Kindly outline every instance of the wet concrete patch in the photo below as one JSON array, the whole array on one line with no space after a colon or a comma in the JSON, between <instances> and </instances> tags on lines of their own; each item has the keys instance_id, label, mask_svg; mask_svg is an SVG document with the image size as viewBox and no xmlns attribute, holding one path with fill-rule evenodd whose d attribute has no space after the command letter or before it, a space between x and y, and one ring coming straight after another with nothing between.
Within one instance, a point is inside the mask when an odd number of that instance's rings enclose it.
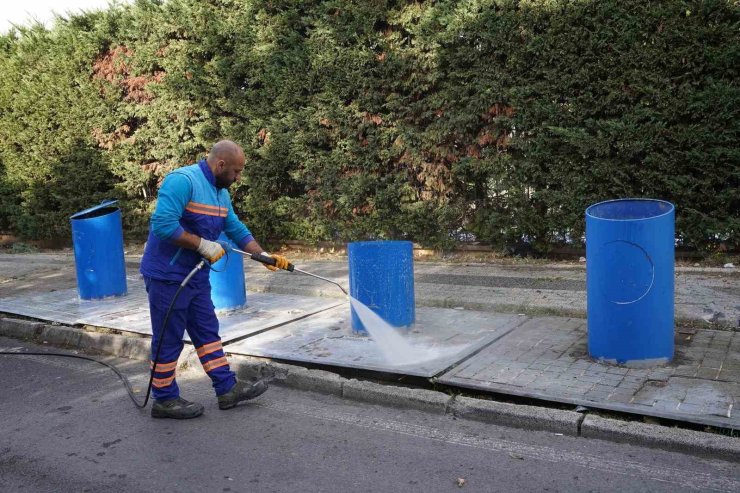
<instances>
[{"instance_id":1,"label":"wet concrete patch","mask_svg":"<svg viewBox=\"0 0 740 493\"><path fill-rule=\"evenodd\" d=\"M139 315L143 309L148 310L148 304L146 294L143 288L143 282L138 280L134 277L127 277L128 295L91 301L79 299L78 291L74 288L59 289L54 291L0 298L0 311L70 325L88 324L96 325L89 322L103 318L109 318L118 322L122 322L131 327L123 330L142 332L141 320L135 320L125 315ZM141 283L141 289L136 289L136 282ZM148 325L148 312L146 312L146 325ZM115 326L109 328L120 328Z\"/></svg>"},{"instance_id":2,"label":"wet concrete patch","mask_svg":"<svg viewBox=\"0 0 740 493\"><path fill-rule=\"evenodd\" d=\"M404 333L405 338L413 347L427 355L428 359L400 363L387 360L369 337L353 334L351 329L349 304L344 305L226 346L229 353L362 369L426 377L434 376L468 357L476 351L509 332L527 319L521 316L438 308L417 308L415 325Z\"/></svg>"},{"instance_id":3,"label":"wet concrete patch","mask_svg":"<svg viewBox=\"0 0 740 493\"><path fill-rule=\"evenodd\" d=\"M128 294L124 296L112 297L101 300L80 300L76 289L66 289L39 294L0 298L0 311L68 325L89 325L142 334L151 335L151 329L147 296L141 279L134 277L127 277ZM336 300L311 298L302 296L253 293L249 293L247 297L248 306L242 309L217 313L220 325L220 333L224 342L236 339L296 320L340 304ZM190 341L186 333L184 340Z\"/></svg>"}]
</instances>

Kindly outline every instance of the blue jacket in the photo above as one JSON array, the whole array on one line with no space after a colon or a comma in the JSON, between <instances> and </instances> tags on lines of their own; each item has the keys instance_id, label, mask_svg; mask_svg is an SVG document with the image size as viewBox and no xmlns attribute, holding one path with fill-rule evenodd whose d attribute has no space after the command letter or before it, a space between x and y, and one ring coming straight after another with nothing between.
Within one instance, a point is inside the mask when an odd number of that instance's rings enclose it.
<instances>
[{"instance_id":1,"label":"blue jacket","mask_svg":"<svg viewBox=\"0 0 740 493\"><path fill-rule=\"evenodd\" d=\"M223 232L242 249L254 239L249 229L240 222L233 210L228 190L216 187L215 178L204 159L195 164L174 170L166 176L160 189L155 211L151 219L150 230L140 269L142 275L155 279L181 282L202 258L196 251L175 246L171 241L179 237L186 231L208 240L216 241ZM203 269L191 280L194 286L202 285L208 278L208 269Z\"/></svg>"}]
</instances>

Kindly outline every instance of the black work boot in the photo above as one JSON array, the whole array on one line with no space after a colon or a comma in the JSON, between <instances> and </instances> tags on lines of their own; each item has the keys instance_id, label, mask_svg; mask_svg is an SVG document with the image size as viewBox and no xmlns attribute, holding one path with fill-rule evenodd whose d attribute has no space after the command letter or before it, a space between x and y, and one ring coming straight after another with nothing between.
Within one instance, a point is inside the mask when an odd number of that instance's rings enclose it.
<instances>
[{"instance_id":1,"label":"black work boot","mask_svg":"<svg viewBox=\"0 0 740 493\"><path fill-rule=\"evenodd\" d=\"M173 399L163 400L155 400L151 409L151 417L156 418L188 419L197 417L203 414L204 410L204 406L198 403L190 402L184 399L178 397Z\"/></svg>"},{"instance_id":2,"label":"black work boot","mask_svg":"<svg viewBox=\"0 0 740 493\"><path fill-rule=\"evenodd\" d=\"M255 398L264 393L268 388L267 383L261 380L255 383L252 383L244 381L237 381L233 388L225 394L218 396L219 409L223 410L232 408L240 402Z\"/></svg>"}]
</instances>

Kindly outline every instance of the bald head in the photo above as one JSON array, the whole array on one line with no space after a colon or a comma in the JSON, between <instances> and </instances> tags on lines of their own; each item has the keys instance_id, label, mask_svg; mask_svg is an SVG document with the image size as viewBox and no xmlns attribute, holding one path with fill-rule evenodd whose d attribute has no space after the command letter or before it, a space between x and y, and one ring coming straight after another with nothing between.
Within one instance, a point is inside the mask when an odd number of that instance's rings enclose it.
<instances>
[{"instance_id":1,"label":"bald head","mask_svg":"<svg viewBox=\"0 0 740 493\"><path fill-rule=\"evenodd\" d=\"M233 141L227 140L221 140L213 146L207 158L207 162L216 180L216 186L219 188L227 188L239 179L245 164L245 156L241 147Z\"/></svg>"},{"instance_id":2,"label":"bald head","mask_svg":"<svg viewBox=\"0 0 740 493\"><path fill-rule=\"evenodd\" d=\"M207 158L208 162L212 160L215 161L221 159L226 161L233 160L243 159L244 155L243 151L239 145L232 141L228 140L221 140L213 146Z\"/></svg>"}]
</instances>

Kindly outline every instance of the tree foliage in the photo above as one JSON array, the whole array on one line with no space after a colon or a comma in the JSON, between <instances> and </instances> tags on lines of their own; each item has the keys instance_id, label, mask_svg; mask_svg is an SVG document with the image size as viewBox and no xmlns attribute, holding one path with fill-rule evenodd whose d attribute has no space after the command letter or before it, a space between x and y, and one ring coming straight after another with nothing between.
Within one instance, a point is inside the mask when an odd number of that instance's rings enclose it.
<instances>
[{"instance_id":1,"label":"tree foliage","mask_svg":"<svg viewBox=\"0 0 740 493\"><path fill-rule=\"evenodd\" d=\"M217 138L230 138L242 144L249 159L244 177L232 193L237 210L259 237L310 240L411 239L427 245L448 246L467 233L496 246L530 242L540 249L582 238L585 207L597 201L623 197L648 197L669 200L677 205L677 233L683 246L704 249L740 246L739 90L738 86L740 9L730 0L644 2L637 0L453 0L428 2L360 0L140 0L132 5L115 5L105 11L58 19L50 30L37 25L0 36L0 227L34 239L69 234L68 215L110 196L122 201L127 235L143 235L160 180L171 169L197 161Z\"/></svg>"}]
</instances>

